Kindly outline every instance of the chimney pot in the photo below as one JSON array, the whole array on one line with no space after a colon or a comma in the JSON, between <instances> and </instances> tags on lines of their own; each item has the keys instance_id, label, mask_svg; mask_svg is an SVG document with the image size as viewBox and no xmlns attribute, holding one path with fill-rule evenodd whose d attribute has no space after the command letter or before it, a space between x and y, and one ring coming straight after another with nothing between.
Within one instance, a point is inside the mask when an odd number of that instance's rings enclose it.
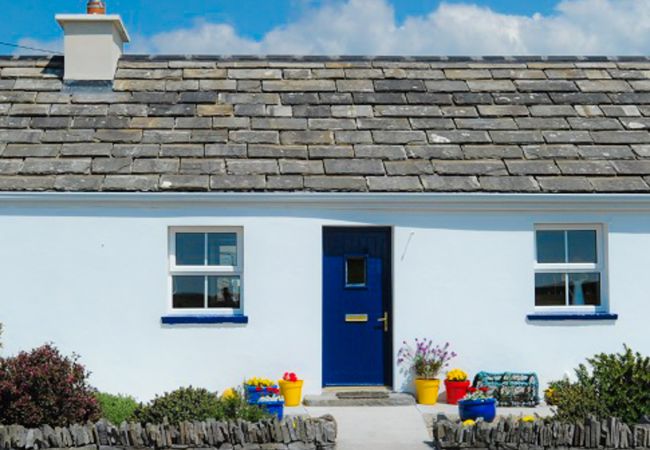
<instances>
[{"instance_id":1,"label":"chimney pot","mask_svg":"<svg viewBox=\"0 0 650 450\"><path fill-rule=\"evenodd\" d=\"M87 14L106 14L106 9L105 2L102 0L89 0L87 4Z\"/></svg>"}]
</instances>

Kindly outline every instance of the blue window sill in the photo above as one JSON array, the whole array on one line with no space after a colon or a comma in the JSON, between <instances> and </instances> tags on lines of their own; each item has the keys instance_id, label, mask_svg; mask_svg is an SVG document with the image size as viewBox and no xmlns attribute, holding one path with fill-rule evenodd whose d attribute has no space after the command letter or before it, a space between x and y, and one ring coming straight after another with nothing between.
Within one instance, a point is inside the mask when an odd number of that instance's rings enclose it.
<instances>
[{"instance_id":1,"label":"blue window sill","mask_svg":"<svg viewBox=\"0 0 650 450\"><path fill-rule=\"evenodd\" d=\"M540 313L536 314L531 314L526 316L529 321L603 321L614 321L618 319L618 314L602 313L591 313L581 314L577 313L573 314L553 313Z\"/></svg>"},{"instance_id":2,"label":"blue window sill","mask_svg":"<svg viewBox=\"0 0 650 450\"><path fill-rule=\"evenodd\" d=\"M219 315L169 315L167 316L162 316L161 319L162 324L170 325L191 324L248 324L248 316L242 315L227 316Z\"/></svg>"}]
</instances>

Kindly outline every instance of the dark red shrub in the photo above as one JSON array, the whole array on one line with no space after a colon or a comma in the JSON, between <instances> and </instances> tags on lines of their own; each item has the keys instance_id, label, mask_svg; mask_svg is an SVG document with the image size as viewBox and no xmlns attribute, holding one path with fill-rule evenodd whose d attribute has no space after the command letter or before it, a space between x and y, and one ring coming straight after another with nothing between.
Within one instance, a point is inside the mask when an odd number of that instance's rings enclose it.
<instances>
[{"instance_id":1,"label":"dark red shrub","mask_svg":"<svg viewBox=\"0 0 650 450\"><path fill-rule=\"evenodd\" d=\"M48 344L28 352L22 352L14 357L0 359L0 424L18 424L31 427L47 424L54 426L63 426L75 423L82 423L99 418L99 407L92 387L86 382L89 374L82 365L77 362L79 356L65 357L53 346Z\"/></svg>"}]
</instances>

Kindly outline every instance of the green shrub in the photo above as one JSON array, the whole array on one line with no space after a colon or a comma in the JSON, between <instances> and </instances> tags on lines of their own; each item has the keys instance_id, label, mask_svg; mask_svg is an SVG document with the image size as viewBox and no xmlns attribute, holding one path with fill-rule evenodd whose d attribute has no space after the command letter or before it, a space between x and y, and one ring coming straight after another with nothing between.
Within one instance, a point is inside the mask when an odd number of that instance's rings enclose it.
<instances>
[{"instance_id":1,"label":"green shrub","mask_svg":"<svg viewBox=\"0 0 650 450\"><path fill-rule=\"evenodd\" d=\"M162 423L165 418L171 423L178 423L184 421L201 421L210 418L220 418L222 415L220 401L216 394L201 388L195 388L191 387L181 388L157 397L147 404L137 408L135 415L136 419L144 423Z\"/></svg>"},{"instance_id":2,"label":"green shrub","mask_svg":"<svg viewBox=\"0 0 650 450\"><path fill-rule=\"evenodd\" d=\"M96 397L100 407L102 417L106 419L113 424L118 425L125 421L129 421L133 420L135 411L138 407L138 404L133 397L124 395L117 395L99 392Z\"/></svg>"},{"instance_id":3,"label":"green shrub","mask_svg":"<svg viewBox=\"0 0 650 450\"><path fill-rule=\"evenodd\" d=\"M222 414L220 419L226 419L233 420L240 419L252 422L256 422L264 419L270 416L266 411L259 407L254 405L248 405L246 400L240 392L234 391L232 396L224 396L220 399L221 411Z\"/></svg>"},{"instance_id":4,"label":"green shrub","mask_svg":"<svg viewBox=\"0 0 650 450\"><path fill-rule=\"evenodd\" d=\"M211 418L219 420L227 419L232 420L240 419L253 422L268 418L269 414L258 406L248 405L242 393L231 389L228 395L219 398L216 394L200 388L181 388L157 397L145 405L141 405L134 411L134 419L143 423L162 423L166 418L172 425L184 421L201 421Z\"/></svg>"},{"instance_id":5,"label":"green shrub","mask_svg":"<svg viewBox=\"0 0 650 450\"><path fill-rule=\"evenodd\" d=\"M590 416L601 418L616 417L630 424L638 423L645 416L650 416L650 359L632 351L629 347L624 346L624 352L615 354L599 354L587 360L588 366L582 363L575 371L576 381L562 380L551 383L550 386L553 390L553 400L557 409L556 415L558 419L571 422L581 421Z\"/></svg>"}]
</instances>

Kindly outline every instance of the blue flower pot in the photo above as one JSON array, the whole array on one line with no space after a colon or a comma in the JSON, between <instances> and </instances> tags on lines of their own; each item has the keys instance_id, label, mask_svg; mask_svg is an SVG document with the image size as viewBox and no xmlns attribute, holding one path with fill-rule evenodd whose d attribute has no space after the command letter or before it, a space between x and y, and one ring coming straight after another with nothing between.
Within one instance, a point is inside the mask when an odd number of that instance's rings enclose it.
<instances>
[{"instance_id":1,"label":"blue flower pot","mask_svg":"<svg viewBox=\"0 0 650 450\"><path fill-rule=\"evenodd\" d=\"M278 420L282 420L283 416L284 401L278 401L274 402L261 402L257 404L268 412L268 413L277 416Z\"/></svg>"},{"instance_id":2,"label":"blue flower pot","mask_svg":"<svg viewBox=\"0 0 650 450\"><path fill-rule=\"evenodd\" d=\"M245 385L246 391L246 396L248 404L253 405L258 404L258 400L268 394L266 388L262 388L261 390L257 391L255 386L249 385ZM273 388L278 387L276 386L272 386Z\"/></svg>"},{"instance_id":3,"label":"blue flower pot","mask_svg":"<svg viewBox=\"0 0 650 450\"><path fill-rule=\"evenodd\" d=\"M476 420L480 418L487 422L492 422L496 416L496 401L493 397L489 399L481 400L461 400L458 402L459 410L459 414L462 421L469 420Z\"/></svg>"}]
</instances>

